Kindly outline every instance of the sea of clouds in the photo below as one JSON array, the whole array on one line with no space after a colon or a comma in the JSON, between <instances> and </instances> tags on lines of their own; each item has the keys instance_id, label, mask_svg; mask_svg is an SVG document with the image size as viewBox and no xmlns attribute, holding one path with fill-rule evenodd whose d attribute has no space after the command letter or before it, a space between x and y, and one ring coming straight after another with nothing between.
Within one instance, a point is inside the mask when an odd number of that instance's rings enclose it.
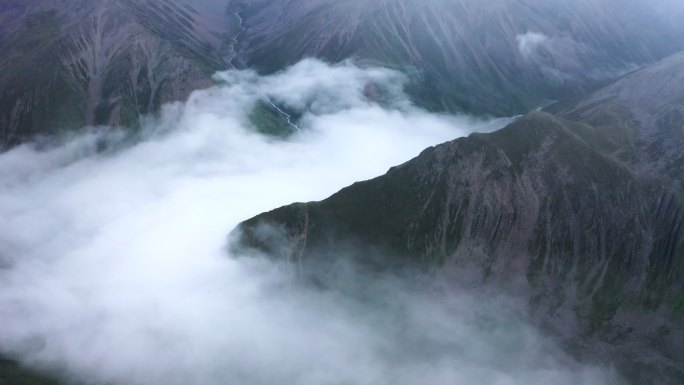
<instances>
[{"instance_id":1,"label":"sea of clouds","mask_svg":"<svg viewBox=\"0 0 684 385\"><path fill-rule=\"evenodd\" d=\"M414 279L347 273L331 277L326 290L303 284L287 265L256 258L239 258L226 252L227 234L242 220L290 202L323 199L346 185L383 174L389 167L405 162L427 147L477 131L488 131L507 123L429 113L413 106L402 92L403 75L385 69L356 67L348 63L332 66L313 60L306 60L278 74L262 77L251 71L230 71L216 75L217 86L194 93L187 102L167 105L158 116L146 118L138 135L107 127L88 128L68 137L44 139L14 148L0 155L0 354L80 383L135 385L141 384L240 384L395 384L613 384L618 381L611 369L578 365L526 322L523 304L505 296L455 292L418 277ZM254 107L270 102L297 114L299 131L286 139L260 134L249 120Z\"/></svg>"}]
</instances>

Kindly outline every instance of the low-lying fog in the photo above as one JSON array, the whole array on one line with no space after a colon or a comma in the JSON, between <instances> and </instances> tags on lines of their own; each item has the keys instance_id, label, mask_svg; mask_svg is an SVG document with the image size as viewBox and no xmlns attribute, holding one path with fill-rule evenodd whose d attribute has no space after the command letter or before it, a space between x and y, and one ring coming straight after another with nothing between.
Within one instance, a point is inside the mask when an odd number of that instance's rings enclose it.
<instances>
[{"instance_id":1,"label":"low-lying fog","mask_svg":"<svg viewBox=\"0 0 684 385\"><path fill-rule=\"evenodd\" d=\"M577 365L524 322L524 305L504 297L452 292L395 277L375 278L357 290L353 282L367 278L345 273L329 284L346 288L320 290L301 285L285 265L249 258L236 259L226 253L226 235L242 220L290 202L322 199L351 183L383 174L390 167L408 160L428 146L505 123L426 113L412 106L402 93L402 75L383 69L359 69L350 64L332 66L308 59L277 75L262 77L248 71L219 73L215 88L197 92L185 103L166 106L158 117L145 121L141 135L132 138L113 128L90 129L72 137L18 147L0 156L0 353L80 382L122 385L163 384L374 384L613 384L616 380L612 370ZM271 101L299 115L300 132L285 140L258 134L248 118L254 107Z\"/></svg>"}]
</instances>

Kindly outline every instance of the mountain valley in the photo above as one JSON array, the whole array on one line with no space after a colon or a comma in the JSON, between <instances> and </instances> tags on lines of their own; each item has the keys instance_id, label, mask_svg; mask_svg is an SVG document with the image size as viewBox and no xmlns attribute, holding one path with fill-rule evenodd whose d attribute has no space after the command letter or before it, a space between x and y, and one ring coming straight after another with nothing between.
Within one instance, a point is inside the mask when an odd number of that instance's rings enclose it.
<instances>
[{"instance_id":1,"label":"mountain valley","mask_svg":"<svg viewBox=\"0 0 684 385\"><path fill-rule=\"evenodd\" d=\"M57 384L299 384L508 384L684 384L684 23L684 6L674 0L4 0L0 6L0 325L0 385Z\"/></svg>"}]
</instances>

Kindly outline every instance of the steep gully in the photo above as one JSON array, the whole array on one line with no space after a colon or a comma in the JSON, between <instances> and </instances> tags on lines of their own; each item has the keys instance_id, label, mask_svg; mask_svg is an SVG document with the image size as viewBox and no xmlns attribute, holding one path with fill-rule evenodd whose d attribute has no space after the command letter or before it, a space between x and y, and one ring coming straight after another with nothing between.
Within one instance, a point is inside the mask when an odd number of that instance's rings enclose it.
<instances>
[{"instance_id":1,"label":"steep gully","mask_svg":"<svg viewBox=\"0 0 684 385\"><path fill-rule=\"evenodd\" d=\"M234 70L238 69L235 64L238 54L240 37L247 29L244 23L244 19L241 14L243 11L251 6L251 2L247 2L247 4L242 6L237 6L233 14L238 23L238 30L232 39L230 50L231 54L227 61ZM271 98L267 96L267 103L283 117L287 124L297 130L301 129L292 121L292 116L276 105Z\"/></svg>"}]
</instances>

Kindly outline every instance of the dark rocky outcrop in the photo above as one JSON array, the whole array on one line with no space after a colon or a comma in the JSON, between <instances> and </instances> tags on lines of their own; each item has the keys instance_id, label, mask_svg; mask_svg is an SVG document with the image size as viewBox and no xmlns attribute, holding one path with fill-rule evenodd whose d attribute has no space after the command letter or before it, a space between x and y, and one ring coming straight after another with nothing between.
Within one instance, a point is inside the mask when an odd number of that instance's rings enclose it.
<instances>
[{"instance_id":1,"label":"dark rocky outcrop","mask_svg":"<svg viewBox=\"0 0 684 385\"><path fill-rule=\"evenodd\" d=\"M0 357L0 385L57 385L60 383L55 380L50 378L44 374L31 370L22 367L14 361L4 359Z\"/></svg>"},{"instance_id":2,"label":"dark rocky outcrop","mask_svg":"<svg viewBox=\"0 0 684 385\"><path fill-rule=\"evenodd\" d=\"M412 263L471 286L495 286L528 298L532 316L581 357L613 360L634 383L681 383L684 378L684 202L682 193L684 144L684 55L680 54L629 76L582 99L555 105L543 112L533 112L495 133L473 135L428 149L414 159L373 180L355 184L323 201L284 207L246 221L235 232L243 246L277 254L305 264L334 256L335 251L350 244L369 245L389 265ZM362 262L369 254L358 255Z\"/></svg>"}]
</instances>

